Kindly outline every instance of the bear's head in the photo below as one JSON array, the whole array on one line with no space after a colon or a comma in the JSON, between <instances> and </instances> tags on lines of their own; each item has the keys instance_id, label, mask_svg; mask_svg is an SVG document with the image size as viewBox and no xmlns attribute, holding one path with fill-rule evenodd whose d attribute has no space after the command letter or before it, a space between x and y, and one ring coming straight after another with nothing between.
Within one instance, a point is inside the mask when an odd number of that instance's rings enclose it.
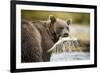
<instances>
[{"instance_id":1,"label":"bear's head","mask_svg":"<svg viewBox=\"0 0 100 73\"><path fill-rule=\"evenodd\" d=\"M61 37L68 37L70 33L69 25L71 24L71 19L67 20L66 21L55 17L56 16L50 15L49 17L49 21L50 23L49 28L51 32L51 33L55 33L56 37L59 39Z\"/></svg>"}]
</instances>

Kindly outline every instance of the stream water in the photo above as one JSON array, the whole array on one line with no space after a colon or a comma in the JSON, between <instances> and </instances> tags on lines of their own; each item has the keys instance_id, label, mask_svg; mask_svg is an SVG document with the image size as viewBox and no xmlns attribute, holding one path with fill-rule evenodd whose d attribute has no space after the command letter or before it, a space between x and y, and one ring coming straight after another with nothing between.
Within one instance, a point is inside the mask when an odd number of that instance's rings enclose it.
<instances>
[{"instance_id":1,"label":"stream water","mask_svg":"<svg viewBox=\"0 0 100 73\"><path fill-rule=\"evenodd\" d=\"M60 61L68 61L71 60L69 61L74 60L89 60L90 58L90 53L88 52L65 52L61 53L52 53L50 61L57 61L55 62Z\"/></svg>"}]
</instances>

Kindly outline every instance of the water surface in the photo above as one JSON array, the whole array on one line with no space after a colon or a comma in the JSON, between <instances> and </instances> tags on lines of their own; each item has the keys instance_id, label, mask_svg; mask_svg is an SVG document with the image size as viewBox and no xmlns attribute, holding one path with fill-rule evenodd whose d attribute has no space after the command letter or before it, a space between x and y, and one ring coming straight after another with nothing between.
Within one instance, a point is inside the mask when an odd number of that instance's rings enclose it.
<instances>
[{"instance_id":1,"label":"water surface","mask_svg":"<svg viewBox=\"0 0 100 73\"><path fill-rule=\"evenodd\" d=\"M52 53L50 61L52 62L53 61L57 61L55 62L60 61L67 61L80 60L89 60L90 58L90 53L88 52L65 52L61 53Z\"/></svg>"}]
</instances>

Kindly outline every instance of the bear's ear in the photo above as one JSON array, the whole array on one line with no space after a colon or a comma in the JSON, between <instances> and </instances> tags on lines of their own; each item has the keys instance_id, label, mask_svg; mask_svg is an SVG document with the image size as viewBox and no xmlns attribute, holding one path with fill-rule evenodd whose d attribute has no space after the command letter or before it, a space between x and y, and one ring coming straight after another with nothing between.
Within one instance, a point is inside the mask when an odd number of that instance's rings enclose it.
<instances>
[{"instance_id":1,"label":"bear's ear","mask_svg":"<svg viewBox=\"0 0 100 73\"><path fill-rule=\"evenodd\" d=\"M68 19L67 22L68 26L69 25L72 23L72 19Z\"/></svg>"},{"instance_id":2,"label":"bear's ear","mask_svg":"<svg viewBox=\"0 0 100 73\"><path fill-rule=\"evenodd\" d=\"M56 18L52 15L49 15L49 19L53 25L56 21Z\"/></svg>"}]
</instances>

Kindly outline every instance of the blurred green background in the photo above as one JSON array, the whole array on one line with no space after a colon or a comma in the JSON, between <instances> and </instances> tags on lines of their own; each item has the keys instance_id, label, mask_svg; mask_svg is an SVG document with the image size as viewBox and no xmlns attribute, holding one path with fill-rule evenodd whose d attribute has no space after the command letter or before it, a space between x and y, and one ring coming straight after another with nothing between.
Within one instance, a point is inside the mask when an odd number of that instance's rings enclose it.
<instances>
[{"instance_id":1,"label":"blurred green background","mask_svg":"<svg viewBox=\"0 0 100 73\"><path fill-rule=\"evenodd\" d=\"M86 25L90 24L90 14L89 13L85 13L71 12L67 12L53 11L43 11L29 10L21 10L21 15L22 19L33 20L47 20L49 15L53 15L58 18L65 19L63 20L72 19L72 23L75 24L81 24Z\"/></svg>"}]
</instances>

